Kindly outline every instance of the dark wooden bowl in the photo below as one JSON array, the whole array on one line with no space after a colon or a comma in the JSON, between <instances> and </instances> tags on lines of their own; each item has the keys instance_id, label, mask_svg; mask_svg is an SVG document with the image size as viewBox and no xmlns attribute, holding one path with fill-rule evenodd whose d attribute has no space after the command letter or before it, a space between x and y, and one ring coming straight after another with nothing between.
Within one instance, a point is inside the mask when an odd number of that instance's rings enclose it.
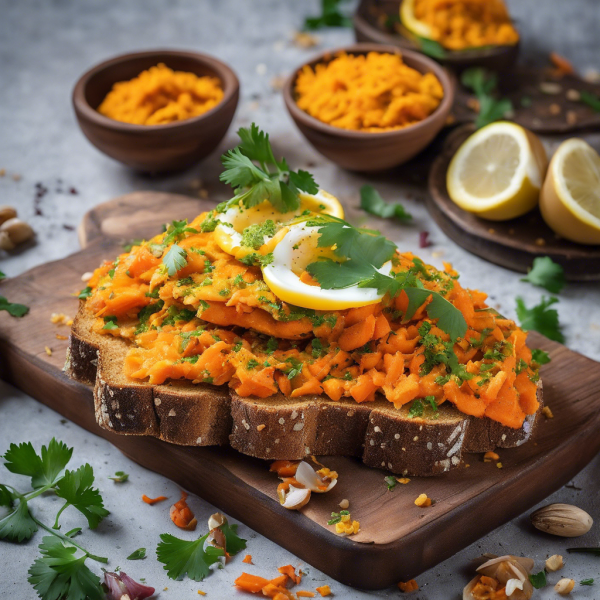
<instances>
[{"instance_id":1,"label":"dark wooden bowl","mask_svg":"<svg viewBox=\"0 0 600 600\"><path fill-rule=\"evenodd\" d=\"M361 0L359 5L353 17L353 23L356 41L389 45L394 45L403 49L419 51L418 44L407 36L402 34L401 27L397 26L399 15L399 10L402 0ZM468 68L477 66L482 67L495 71L502 71L511 67L515 62L519 53L519 43L508 46L496 46L460 51L446 51L445 56L437 59L440 63L455 71L460 72Z\"/></svg>"},{"instance_id":2,"label":"dark wooden bowl","mask_svg":"<svg viewBox=\"0 0 600 600\"><path fill-rule=\"evenodd\" d=\"M373 44L359 44L324 52L295 70L285 83L283 93L286 107L297 126L314 148L335 163L346 169L365 172L385 170L403 163L416 155L428 145L443 127L453 103L454 91L450 79L444 69L434 61L417 52L401 51L398 47ZM436 110L424 120L408 127L379 133L348 130L328 125L311 116L297 106L294 91L295 82L299 72L305 65L311 66L331 60L338 52L345 52L349 54L366 54L372 51L395 54L400 54L407 65L423 73L432 72L439 80L443 87L444 97Z\"/></svg>"},{"instance_id":3,"label":"dark wooden bowl","mask_svg":"<svg viewBox=\"0 0 600 600\"><path fill-rule=\"evenodd\" d=\"M190 166L211 153L226 134L235 113L239 96L239 82L231 67L212 57L201 53L172 50L155 50L118 56L93 67L80 78L74 87L72 99L77 119L84 134L93 145L112 158L138 170L155 173L180 170ZM175 70L191 72L199 76L211 75L220 78L225 95L218 105L200 116L169 124L148 126L125 123L111 119L99 113L97 108L116 82L132 79L143 71L161 62Z\"/></svg>"}]
</instances>

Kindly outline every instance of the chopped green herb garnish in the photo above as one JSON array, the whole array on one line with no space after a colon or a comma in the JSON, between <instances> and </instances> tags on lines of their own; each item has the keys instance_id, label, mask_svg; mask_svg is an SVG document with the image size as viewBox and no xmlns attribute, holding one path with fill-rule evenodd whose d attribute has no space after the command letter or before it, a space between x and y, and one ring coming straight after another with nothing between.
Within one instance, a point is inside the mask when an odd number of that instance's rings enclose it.
<instances>
[{"instance_id":1,"label":"chopped green herb garnish","mask_svg":"<svg viewBox=\"0 0 600 600\"><path fill-rule=\"evenodd\" d=\"M555 262L548 256L536 257L533 262L533 265L526 277L522 278L521 281L525 281L537 286L542 287L553 293L559 293L565 285L566 281L563 267Z\"/></svg>"},{"instance_id":2,"label":"chopped green herb garnish","mask_svg":"<svg viewBox=\"0 0 600 600\"><path fill-rule=\"evenodd\" d=\"M406 221L412 219L412 215L405 210L404 206L400 203L389 204L385 202L378 192L371 185L363 185L360 190L361 198L361 209L369 213L382 218L389 218L394 217L402 221Z\"/></svg>"}]
</instances>

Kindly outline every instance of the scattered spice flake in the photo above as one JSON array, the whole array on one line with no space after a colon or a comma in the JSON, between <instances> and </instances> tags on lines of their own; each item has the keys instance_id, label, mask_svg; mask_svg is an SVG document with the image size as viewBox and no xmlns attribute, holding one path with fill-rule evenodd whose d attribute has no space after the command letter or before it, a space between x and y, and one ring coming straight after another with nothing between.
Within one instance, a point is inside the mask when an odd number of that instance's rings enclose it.
<instances>
[{"instance_id":1,"label":"scattered spice flake","mask_svg":"<svg viewBox=\"0 0 600 600\"><path fill-rule=\"evenodd\" d=\"M554 416L550 408L551 407L545 406L542 410L542 412L547 419L552 419Z\"/></svg>"},{"instance_id":2,"label":"scattered spice flake","mask_svg":"<svg viewBox=\"0 0 600 600\"><path fill-rule=\"evenodd\" d=\"M348 509L350 504L348 499L341 499L343 500L339 503L339 507L344 510Z\"/></svg>"},{"instance_id":3,"label":"scattered spice flake","mask_svg":"<svg viewBox=\"0 0 600 600\"><path fill-rule=\"evenodd\" d=\"M142 500L146 503L150 505L153 505L168 499L169 498L165 496L161 496L154 498L150 498L144 494L143 496L142 494Z\"/></svg>"},{"instance_id":4,"label":"scattered spice flake","mask_svg":"<svg viewBox=\"0 0 600 600\"><path fill-rule=\"evenodd\" d=\"M17 182L21 180L21 175L18 173L13 173L12 176L13 181Z\"/></svg>"},{"instance_id":5,"label":"scattered spice flake","mask_svg":"<svg viewBox=\"0 0 600 600\"><path fill-rule=\"evenodd\" d=\"M427 231L423 231L419 233L419 247L422 248L426 248L432 245L430 240L429 239L429 232Z\"/></svg>"},{"instance_id":6,"label":"scattered spice flake","mask_svg":"<svg viewBox=\"0 0 600 600\"><path fill-rule=\"evenodd\" d=\"M244 563L249 564L253 564L252 561L252 556L248 554L247 554L242 561Z\"/></svg>"},{"instance_id":7,"label":"scattered spice flake","mask_svg":"<svg viewBox=\"0 0 600 600\"><path fill-rule=\"evenodd\" d=\"M45 351L48 356L52 356L52 351L50 347L46 346L44 347Z\"/></svg>"},{"instance_id":8,"label":"scattered spice flake","mask_svg":"<svg viewBox=\"0 0 600 600\"><path fill-rule=\"evenodd\" d=\"M302 48L308 48L316 46L318 43L318 39L314 36L309 33L305 32L298 31L293 34L293 42L295 46Z\"/></svg>"},{"instance_id":9,"label":"scattered spice flake","mask_svg":"<svg viewBox=\"0 0 600 600\"><path fill-rule=\"evenodd\" d=\"M419 588L418 584L415 579L412 579L406 582L400 582L397 584L399 589L403 592L406 593L410 593L419 589Z\"/></svg>"},{"instance_id":10,"label":"scattered spice flake","mask_svg":"<svg viewBox=\"0 0 600 600\"><path fill-rule=\"evenodd\" d=\"M199 590L197 591L198 595L205 596L207 595L206 592L202 591L203 590Z\"/></svg>"},{"instance_id":11,"label":"scattered spice flake","mask_svg":"<svg viewBox=\"0 0 600 600\"><path fill-rule=\"evenodd\" d=\"M191 531L195 530L197 525L197 520L187 504L186 499L188 495L185 491L182 490L180 500L172 505L170 509L170 518L176 526L184 530Z\"/></svg>"},{"instance_id":12,"label":"scattered spice flake","mask_svg":"<svg viewBox=\"0 0 600 600\"><path fill-rule=\"evenodd\" d=\"M68 224L64 224L62 225L63 229L64 229L68 231L74 231L75 229L76 228L72 225Z\"/></svg>"},{"instance_id":13,"label":"scattered spice flake","mask_svg":"<svg viewBox=\"0 0 600 600\"><path fill-rule=\"evenodd\" d=\"M77 189L73 187L69 188L69 194L73 195L77 195L78 193Z\"/></svg>"},{"instance_id":14,"label":"scattered spice flake","mask_svg":"<svg viewBox=\"0 0 600 600\"><path fill-rule=\"evenodd\" d=\"M416 506L423 507L427 507L431 506L432 502L430 498L424 493L422 494L421 494L415 499L414 503Z\"/></svg>"},{"instance_id":15,"label":"scattered spice flake","mask_svg":"<svg viewBox=\"0 0 600 600\"><path fill-rule=\"evenodd\" d=\"M317 587L316 590L321 596L322 597L330 596L331 594L331 590L329 585L325 585L323 586Z\"/></svg>"},{"instance_id":16,"label":"scattered spice flake","mask_svg":"<svg viewBox=\"0 0 600 600\"><path fill-rule=\"evenodd\" d=\"M52 313L50 319L51 323L59 325L67 325L72 322L72 321L69 316L66 315L62 313Z\"/></svg>"},{"instance_id":17,"label":"scattered spice flake","mask_svg":"<svg viewBox=\"0 0 600 600\"><path fill-rule=\"evenodd\" d=\"M6 171L3 167L1 170L0 168L0 177L4 177L6 175Z\"/></svg>"},{"instance_id":18,"label":"scattered spice flake","mask_svg":"<svg viewBox=\"0 0 600 600\"><path fill-rule=\"evenodd\" d=\"M496 465L498 469L504 468L503 467L503 466L501 462L497 462Z\"/></svg>"},{"instance_id":19,"label":"scattered spice flake","mask_svg":"<svg viewBox=\"0 0 600 600\"><path fill-rule=\"evenodd\" d=\"M263 431L261 430L265 429L266 425L265 424L261 424L256 427L257 431Z\"/></svg>"}]
</instances>

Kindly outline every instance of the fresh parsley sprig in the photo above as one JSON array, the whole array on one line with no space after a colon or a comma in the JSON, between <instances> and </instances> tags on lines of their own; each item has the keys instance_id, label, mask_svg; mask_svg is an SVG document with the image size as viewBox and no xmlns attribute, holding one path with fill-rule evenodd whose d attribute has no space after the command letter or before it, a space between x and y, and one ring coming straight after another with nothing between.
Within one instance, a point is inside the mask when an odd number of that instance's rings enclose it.
<instances>
[{"instance_id":1,"label":"fresh parsley sprig","mask_svg":"<svg viewBox=\"0 0 600 600\"><path fill-rule=\"evenodd\" d=\"M194 541L182 540L170 534L160 534L161 541L156 550L158 561L164 564L164 568L167 572L168 577L172 579L180 579L185 575L195 581L202 581L210 572L210 567L225 556L225 549L206 544L210 532ZM233 556L246 547L246 541L237 535L237 524L230 525L225 521L219 528L225 536L227 554Z\"/></svg>"},{"instance_id":2,"label":"fresh parsley sprig","mask_svg":"<svg viewBox=\"0 0 600 600\"><path fill-rule=\"evenodd\" d=\"M541 302L531 308L528 308L521 297L516 298L517 307L516 312L522 328L525 330L532 330L537 331L552 340L563 343L565 339L560 327L558 316L558 312L550 307L559 302L556 297L547 298L542 296Z\"/></svg>"},{"instance_id":3,"label":"fresh parsley sprig","mask_svg":"<svg viewBox=\"0 0 600 600\"><path fill-rule=\"evenodd\" d=\"M345 0L321 0L321 14L319 15L305 18L304 28L308 30L314 30L326 27L352 27L352 20L341 12L339 11L339 4Z\"/></svg>"},{"instance_id":4,"label":"fresh parsley sprig","mask_svg":"<svg viewBox=\"0 0 600 600\"><path fill-rule=\"evenodd\" d=\"M28 306L22 304L14 303L9 302L4 296L0 296L0 311L4 310L8 312L11 316L16 317L22 317L26 315L30 310Z\"/></svg>"},{"instance_id":5,"label":"fresh parsley sprig","mask_svg":"<svg viewBox=\"0 0 600 600\"><path fill-rule=\"evenodd\" d=\"M476 128L478 129L497 120L504 118L505 114L513 109L511 101L503 98L498 99L496 96L496 91L498 80L496 73L490 72L483 68L479 67L473 67L464 71L461 76L461 81L464 86L472 90L475 94L479 103L479 111L475 123Z\"/></svg>"},{"instance_id":6,"label":"fresh parsley sprig","mask_svg":"<svg viewBox=\"0 0 600 600\"><path fill-rule=\"evenodd\" d=\"M224 205L220 205L220 210L233 205L242 204L248 208L267 200L281 213L296 210L301 204L298 196L301 191L315 195L319 189L311 174L302 170L292 171L283 157L279 162L275 159L268 134L262 131L253 123L250 129L242 128L237 132L242 142L237 146L220 157L225 168L219 179L233 187L236 195Z\"/></svg>"},{"instance_id":7,"label":"fresh parsley sprig","mask_svg":"<svg viewBox=\"0 0 600 600\"><path fill-rule=\"evenodd\" d=\"M556 263L548 256L534 258L532 267L526 277L522 278L521 281L529 282L533 285L544 288L552 293L558 294L566 284L565 274L562 266Z\"/></svg>"},{"instance_id":8,"label":"fresh parsley sprig","mask_svg":"<svg viewBox=\"0 0 600 600\"><path fill-rule=\"evenodd\" d=\"M69 600L79 600L86 598L93 600L103 600L104 594L99 578L86 566L85 561L90 559L107 564L108 559L91 553L71 539L82 530L78 527L63 535L58 530L59 517L69 506L73 506L85 516L91 529L95 528L108 512L103 505L103 500L98 491L92 487L94 480L93 469L88 463L72 471L65 469L72 456L73 449L53 438L47 446L43 446L39 455L30 443L12 444L4 455L4 465L10 472L31 478L32 491L24 493L9 485L0 484L0 504L7 512L0 520L0 539L13 542L21 542L31 539L38 529L43 529L52 535L43 537L39 547L40 555L29 569L29 581L43 600L55 600L59 598ZM58 512L53 528L39 520L31 511L30 502L49 490L66 501Z\"/></svg>"},{"instance_id":9,"label":"fresh parsley sprig","mask_svg":"<svg viewBox=\"0 0 600 600\"><path fill-rule=\"evenodd\" d=\"M543 588L547 585L546 572L543 570L536 574L529 574L529 578L530 582L534 588L539 589Z\"/></svg>"},{"instance_id":10,"label":"fresh parsley sprig","mask_svg":"<svg viewBox=\"0 0 600 600\"><path fill-rule=\"evenodd\" d=\"M401 203L396 203L388 204L381 196L373 186L367 185L363 185L360 190L361 200L360 208L366 212L382 218L389 218L394 217L402 221L407 221L412 219L412 215L407 211Z\"/></svg>"}]
</instances>

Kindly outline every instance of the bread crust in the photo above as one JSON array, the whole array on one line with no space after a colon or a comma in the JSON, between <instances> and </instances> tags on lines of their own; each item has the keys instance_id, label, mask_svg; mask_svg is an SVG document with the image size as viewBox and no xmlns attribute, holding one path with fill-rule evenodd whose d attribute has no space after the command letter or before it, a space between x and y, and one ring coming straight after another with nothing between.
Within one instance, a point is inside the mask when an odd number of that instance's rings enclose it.
<instances>
[{"instance_id":1,"label":"bread crust","mask_svg":"<svg viewBox=\"0 0 600 600\"><path fill-rule=\"evenodd\" d=\"M161 385L138 383L126 378L122 371L123 360L128 348L127 340L95 334L92 330L93 317L84 310L82 302L72 327L65 371L73 379L94 386L95 416L100 427L125 435L150 435L171 443L188 446L229 445L244 454L263 459L301 459L309 455L342 455L359 457L367 466L382 468L402 476L434 476L459 467L463 453L487 451L518 446L531 439L542 409L542 385L537 385L540 407L536 413L527 417L522 428L512 429L490 419L469 417L445 402L435 413L426 407L423 417L411 417L407 406L397 410L382 396L371 402L360 404L349 398L335 402L321 396L287 398L280 394L265 399L241 397L225 386L215 386L180 380Z\"/></svg>"}]
</instances>

